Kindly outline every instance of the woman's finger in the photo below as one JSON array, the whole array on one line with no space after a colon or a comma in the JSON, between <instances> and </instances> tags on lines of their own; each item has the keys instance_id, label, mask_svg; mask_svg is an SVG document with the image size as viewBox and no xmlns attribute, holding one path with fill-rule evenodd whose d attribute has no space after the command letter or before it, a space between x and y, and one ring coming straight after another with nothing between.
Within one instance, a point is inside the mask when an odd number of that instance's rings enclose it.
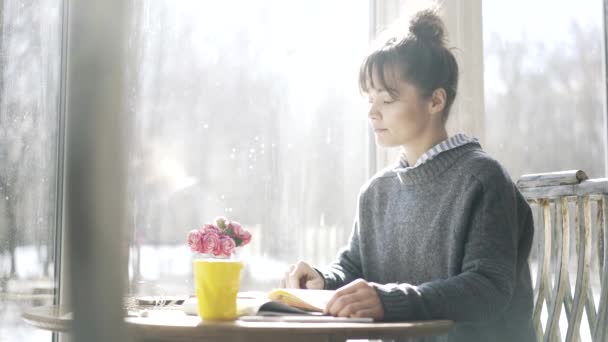
<instances>
[{"instance_id":1,"label":"woman's finger","mask_svg":"<svg viewBox=\"0 0 608 342\"><path fill-rule=\"evenodd\" d=\"M347 306L350 304L358 302L363 299L358 292L356 293L349 294L337 296L333 297L328 304L326 308L327 312L332 315L335 316Z\"/></svg>"},{"instance_id":2,"label":"woman's finger","mask_svg":"<svg viewBox=\"0 0 608 342\"><path fill-rule=\"evenodd\" d=\"M359 283L352 283L348 284L337 290L336 291L334 295L327 304L326 307L327 312L325 313L329 313L329 308L333 307L337 301L341 298L345 296L351 295L357 292L360 287L361 286L357 284Z\"/></svg>"},{"instance_id":3,"label":"woman's finger","mask_svg":"<svg viewBox=\"0 0 608 342\"><path fill-rule=\"evenodd\" d=\"M364 308L363 303L359 302L353 302L344 306L336 315L338 317L349 317L353 314Z\"/></svg>"}]
</instances>

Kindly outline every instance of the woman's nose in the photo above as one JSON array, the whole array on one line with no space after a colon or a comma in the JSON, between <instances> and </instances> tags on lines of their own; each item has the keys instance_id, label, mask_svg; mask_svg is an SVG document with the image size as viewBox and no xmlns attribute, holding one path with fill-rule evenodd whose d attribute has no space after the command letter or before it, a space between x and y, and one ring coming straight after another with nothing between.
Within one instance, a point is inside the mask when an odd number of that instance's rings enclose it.
<instances>
[{"instance_id":1,"label":"woman's nose","mask_svg":"<svg viewBox=\"0 0 608 342\"><path fill-rule=\"evenodd\" d=\"M381 116L377 106L375 103L371 103L368 112L368 118L373 119L377 119Z\"/></svg>"}]
</instances>

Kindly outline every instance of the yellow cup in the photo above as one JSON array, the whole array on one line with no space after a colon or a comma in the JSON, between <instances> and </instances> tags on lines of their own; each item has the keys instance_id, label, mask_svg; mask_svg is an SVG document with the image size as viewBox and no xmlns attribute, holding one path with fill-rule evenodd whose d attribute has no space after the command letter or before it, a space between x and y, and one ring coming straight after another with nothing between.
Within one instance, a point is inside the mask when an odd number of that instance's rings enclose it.
<instances>
[{"instance_id":1,"label":"yellow cup","mask_svg":"<svg viewBox=\"0 0 608 342\"><path fill-rule=\"evenodd\" d=\"M195 283L195 289L197 298L199 315L202 319L213 320L234 320L237 316L236 303L236 299L240 283L240 272L243 267L243 262L236 260L209 259L209 260L193 260Z\"/></svg>"}]
</instances>

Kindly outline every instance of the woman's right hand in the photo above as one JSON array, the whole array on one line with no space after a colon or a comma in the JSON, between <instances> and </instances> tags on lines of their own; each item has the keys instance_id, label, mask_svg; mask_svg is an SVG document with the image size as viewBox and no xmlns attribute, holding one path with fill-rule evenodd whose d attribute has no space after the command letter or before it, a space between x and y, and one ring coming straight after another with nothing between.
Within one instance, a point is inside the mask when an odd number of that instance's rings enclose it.
<instances>
[{"instance_id":1,"label":"woman's right hand","mask_svg":"<svg viewBox=\"0 0 608 342\"><path fill-rule=\"evenodd\" d=\"M325 281L323 277L311 266L305 262L301 261L296 264L290 265L289 270L285 274L279 286L285 288L310 289L324 289Z\"/></svg>"}]
</instances>

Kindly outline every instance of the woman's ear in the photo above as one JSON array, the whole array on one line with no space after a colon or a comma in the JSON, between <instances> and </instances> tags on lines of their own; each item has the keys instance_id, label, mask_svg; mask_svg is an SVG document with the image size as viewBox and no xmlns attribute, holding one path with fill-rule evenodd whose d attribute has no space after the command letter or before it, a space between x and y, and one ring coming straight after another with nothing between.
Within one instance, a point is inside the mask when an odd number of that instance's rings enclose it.
<instances>
[{"instance_id":1,"label":"woman's ear","mask_svg":"<svg viewBox=\"0 0 608 342\"><path fill-rule=\"evenodd\" d=\"M437 88L439 89L435 89L431 95L431 98L429 104L429 111L431 114L435 114L440 113L444 110L446 102L447 96L447 95L446 91L442 88Z\"/></svg>"}]
</instances>

